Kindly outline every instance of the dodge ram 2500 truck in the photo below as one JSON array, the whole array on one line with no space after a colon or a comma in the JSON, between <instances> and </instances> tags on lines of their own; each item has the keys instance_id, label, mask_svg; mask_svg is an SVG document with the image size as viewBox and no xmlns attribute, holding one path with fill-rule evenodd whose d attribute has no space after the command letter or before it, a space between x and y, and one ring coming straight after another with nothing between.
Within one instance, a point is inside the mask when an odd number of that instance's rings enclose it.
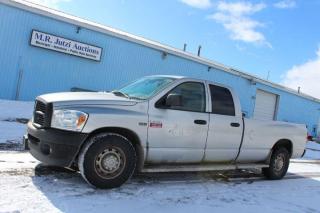
<instances>
[{"instance_id":1,"label":"dodge ram 2500 truck","mask_svg":"<svg viewBox=\"0 0 320 213\"><path fill-rule=\"evenodd\" d=\"M208 81L176 76L149 76L136 81L120 89L109 92L76 92L45 94L36 98L33 119L28 123L27 136L26 140L33 156L45 164L79 169L84 179L90 184L99 188L111 188L120 186L131 177L134 172L204 171L255 168L261 168L264 175L269 179L281 179L287 172L290 158L298 158L302 156L305 149L307 130L305 125L274 121L262 121L245 118L242 113L238 96L232 88Z\"/></svg>"}]
</instances>

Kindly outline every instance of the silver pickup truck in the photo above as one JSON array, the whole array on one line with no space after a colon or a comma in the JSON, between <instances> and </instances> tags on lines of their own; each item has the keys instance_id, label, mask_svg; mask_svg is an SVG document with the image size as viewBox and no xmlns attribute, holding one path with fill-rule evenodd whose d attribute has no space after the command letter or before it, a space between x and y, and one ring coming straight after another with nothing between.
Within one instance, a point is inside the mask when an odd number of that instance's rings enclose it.
<instances>
[{"instance_id":1,"label":"silver pickup truck","mask_svg":"<svg viewBox=\"0 0 320 213\"><path fill-rule=\"evenodd\" d=\"M149 76L138 80L120 89L107 93L80 92L58 93L42 95L36 98L33 119L28 123L27 136L27 141L31 154L40 161L46 164L76 169L80 170L83 177L89 184L99 188L111 188L120 186L130 178L134 172L202 171L261 168L264 175L269 179L281 179L287 172L290 158L298 158L302 156L305 149L307 130L305 125L273 121L262 121L245 118L242 113L238 96L231 88L208 81L176 76Z\"/></svg>"}]
</instances>

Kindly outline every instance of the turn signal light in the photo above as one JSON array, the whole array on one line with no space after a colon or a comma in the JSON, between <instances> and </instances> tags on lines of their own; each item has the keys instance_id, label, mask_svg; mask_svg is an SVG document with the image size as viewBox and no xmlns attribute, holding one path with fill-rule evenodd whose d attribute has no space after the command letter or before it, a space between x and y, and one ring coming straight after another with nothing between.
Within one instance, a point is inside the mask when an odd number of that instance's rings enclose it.
<instances>
[{"instance_id":1,"label":"turn signal light","mask_svg":"<svg viewBox=\"0 0 320 213\"><path fill-rule=\"evenodd\" d=\"M80 126L86 121L87 117L88 116L82 115L80 115L77 122L77 126L79 127Z\"/></svg>"}]
</instances>

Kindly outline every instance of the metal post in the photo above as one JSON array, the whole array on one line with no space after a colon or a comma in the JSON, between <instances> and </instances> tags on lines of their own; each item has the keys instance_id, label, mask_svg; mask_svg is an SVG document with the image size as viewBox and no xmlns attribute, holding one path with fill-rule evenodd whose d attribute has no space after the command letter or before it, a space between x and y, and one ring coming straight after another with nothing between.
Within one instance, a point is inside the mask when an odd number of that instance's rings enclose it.
<instances>
[{"instance_id":1,"label":"metal post","mask_svg":"<svg viewBox=\"0 0 320 213\"><path fill-rule=\"evenodd\" d=\"M19 100L20 93L20 89L22 80L23 73L23 69L19 69L19 73L18 78L16 90L15 100Z\"/></svg>"},{"instance_id":2,"label":"metal post","mask_svg":"<svg viewBox=\"0 0 320 213\"><path fill-rule=\"evenodd\" d=\"M267 76L267 80L269 80L270 72L270 70L268 70Z\"/></svg>"},{"instance_id":3,"label":"metal post","mask_svg":"<svg viewBox=\"0 0 320 213\"><path fill-rule=\"evenodd\" d=\"M23 57L19 56L18 63L18 77L16 87L15 100L19 100L20 93L20 89L22 81L23 73L23 69L21 67L21 60L22 58Z\"/></svg>"},{"instance_id":4,"label":"metal post","mask_svg":"<svg viewBox=\"0 0 320 213\"><path fill-rule=\"evenodd\" d=\"M200 45L199 44L198 51L198 56L200 57L201 50L202 46Z\"/></svg>"}]
</instances>

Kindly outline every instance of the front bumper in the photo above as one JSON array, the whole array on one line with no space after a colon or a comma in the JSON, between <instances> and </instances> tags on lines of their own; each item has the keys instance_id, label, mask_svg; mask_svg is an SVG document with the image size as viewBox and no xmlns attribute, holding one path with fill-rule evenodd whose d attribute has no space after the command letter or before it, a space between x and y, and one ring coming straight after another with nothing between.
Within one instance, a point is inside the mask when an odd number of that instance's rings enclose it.
<instances>
[{"instance_id":1,"label":"front bumper","mask_svg":"<svg viewBox=\"0 0 320 213\"><path fill-rule=\"evenodd\" d=\"M39 129L34 126L31 121L28 123L27 134L27 141L30 152L36 159L46 164L51 165L65 167L71 166L82 145L87 138L88 134L83 133L60 130L51 128Z\"/></svg>"}]
</instances>

